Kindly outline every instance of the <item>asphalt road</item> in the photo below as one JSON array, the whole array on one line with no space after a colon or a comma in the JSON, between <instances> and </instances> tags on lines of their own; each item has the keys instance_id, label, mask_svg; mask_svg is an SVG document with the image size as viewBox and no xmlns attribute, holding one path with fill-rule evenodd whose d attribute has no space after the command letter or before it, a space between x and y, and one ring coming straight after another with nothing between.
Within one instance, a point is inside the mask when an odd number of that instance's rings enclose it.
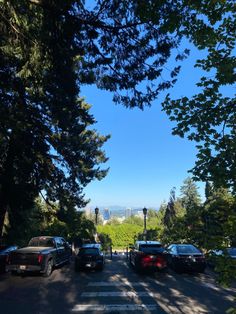
<instances>
[{"instance_id":1,"label":"asphalt road","mask_svg":"<svg viewBox=\"0 0 236 314\"><path fill-rule=\"evenodd\" d=\"M169 269L167 273L145 274L138 274L127 264L125 256L113 256L113 260L107 259L104 270L102 271L88 271L75 273L73 267L73 262L69 265L65 265L59 269L55 269L49 278L44 278L38 275L16 276L7 273L0 276L0 313L7 314L31 314L98 313L96 314L105 313L122 314L135 312L142 313L156 313L160 314L169 313L185 314L206 313L220 314L225 313L227 309L234 305L234 298L236 295L236 289L225 289L217 285L214 278L214 273L208 271L204 274L177 274Z\"/></svg>"}]
</instances>

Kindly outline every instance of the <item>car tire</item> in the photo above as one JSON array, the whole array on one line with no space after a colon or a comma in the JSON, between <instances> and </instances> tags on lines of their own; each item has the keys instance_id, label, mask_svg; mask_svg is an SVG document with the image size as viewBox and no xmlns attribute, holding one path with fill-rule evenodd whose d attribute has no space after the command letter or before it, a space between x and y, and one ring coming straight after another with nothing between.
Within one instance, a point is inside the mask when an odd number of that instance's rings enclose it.
<instances>
[{"instance_id":1,"label":"car tire","mask_svg":"<svg viewBox=\"0 0 236 314\"><path fill-rule=\"evenodd\" d=\"M47 262L45 271L43 275L45 277L49 277L51 275L53 268L53 263L51 258L50 260L47 261L49 262Z\"/></svg>"},{"instance_id":2,"label":"car tire","mask_svg":"<svg viewBox=\"0 0 236 314\"><path fill-rule=\"evenodd\" d=\"M134 268L137 273L141 272L141 267L140 263L141 262L135 261Z\"/></svg>"}]
</instances>

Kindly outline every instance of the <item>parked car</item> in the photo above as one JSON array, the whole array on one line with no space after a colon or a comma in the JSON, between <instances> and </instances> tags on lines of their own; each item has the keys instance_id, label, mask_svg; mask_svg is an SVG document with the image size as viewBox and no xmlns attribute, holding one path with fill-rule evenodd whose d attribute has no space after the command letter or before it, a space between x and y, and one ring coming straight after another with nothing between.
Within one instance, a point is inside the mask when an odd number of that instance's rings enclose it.
<instances>
[{"instance_id":1,"label":"parked car","mask_svg":"<svg viewBox=\"0 0 236 314\"><path fill-rule=\"evenodd\" d=\"M131 249L129 253L129 259L130 263L134 268L137 271L141 271L148 270L155 271L162 270L166 269L167 265L165 250L162 244L158 241L136 241L134 245Z\"/></svg>"},{"instance_id":2,"label":"parked car","mask_svg":"<svg viewBox=\"0 0 236 314\"><path fill-rule=\"evenodd\" d=\"M202 251L195 246L191 244L172 244L167 247L167 256L168 266L178 272L187 271L200 272L204 272L206 267L206 261L205 256Z\"/></svg>"},{"instance_id":3,"label":"parked car","mask_svg":"<svg viewBox=\"0 0 236 314\"><path fill-rule=\"evenodd\" d=\"M18 247L14 245L8 246L10 245L1 245L0 248L0 272L5 272L6 270L6 264L7 264L10 252L11 252L17 249Z\"/></svg>"},{"instance_id":4,"label":"parked car","mask_svg":"<svg viewBox=\"0 0 236 314\"><path fill-rule=\"evenodd\" d=\"M85 244L80 248L78 253L75 257L75 271L78 271L82 269L94 269L103 270L104 265L105 261L104 255L101 249L101 245L99 244L93 243L95 244Z\"/></svg>"},{"instance_id":5,"label":"parked car","mask_svg":"<svg viewBox=\"0 0 236 314\"><path fill-rule=\"evenodd\" d=\"M59 265L70 261L71 254L71 250L66 241L62 237L42 236L38 236L40 237L35 237L30 240L28 246L11 252L9 258L7 269L14 273L39 272L43 274L47 278L52 272L53 268Z\"/></svg>"},{"instance_id":6,"label":"parked car","mask_svg":"<svg viewBox=\"0 0 236 314\"><path fill-rule=\"evenodd\" d=\"M232 264L236 266L236 247L228 247L228 248L212 250L207 254L207 263L210 267L214 268L221 257L227 258L227 257L234 263ZM224 260L223 263L225 262Z\"/></svg>"}]
</instances>

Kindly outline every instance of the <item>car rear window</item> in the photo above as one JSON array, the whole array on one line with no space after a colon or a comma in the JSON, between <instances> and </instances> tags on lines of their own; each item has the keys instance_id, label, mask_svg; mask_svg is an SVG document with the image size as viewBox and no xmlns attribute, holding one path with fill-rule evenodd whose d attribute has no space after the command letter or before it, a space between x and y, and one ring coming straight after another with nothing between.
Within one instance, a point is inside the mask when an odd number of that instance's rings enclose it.
<instances>
[{"instance_id":1,"label":"car rear window","mask_svg":"<svg viewBox=\"0 0 236 314\"><path fill-rule=\"evenodd\" d=\"M236 256L236 248L228 248L227 251L230 256Z\"/></svg>"},{"instance_id":2,"label":"car rear window","mask_svg":"<svg viewBox=\"0 0 236 314\"><path fill-rule=\"evenodd\" d=\"M159 244L142 244L141 246L140 244L139 250L145 253L162 253L164 250L163 246Z\"/></svg>"},{"instance_id":3,"label":"car rear window","mask_svg":"<svg viewBox=\"0 0 236 314\"><path fill-rule=\"evenodd\" d=\"M191 245L179 245L177 248L178 253L182 254L187 253L201 253L200 250L199 250L195 247Z\"/></svg>"},{"instance_id":4,"label":"car rear window","mask_svg":"<svg viewBox=\"0 0 236 314\"><path fill-rule=\"evenodd\" d=\"M87 254L92 255L97 255L99 254L99 250L96 248L83 248L79 250L79 255L83 255Z\"/></svg>"},{"instance_id":5,"label":"car rear window","mask_svg":"<svg viewBox=\"0 0 236 314\"><path fill-rule=\"evenodd\" d=\"M52 239L48 238L43 238L43 237L41 238L35 238L31 239L28 245L28 246L41 247L54 247L54 243Z\"/></svg>"}]
</instances>

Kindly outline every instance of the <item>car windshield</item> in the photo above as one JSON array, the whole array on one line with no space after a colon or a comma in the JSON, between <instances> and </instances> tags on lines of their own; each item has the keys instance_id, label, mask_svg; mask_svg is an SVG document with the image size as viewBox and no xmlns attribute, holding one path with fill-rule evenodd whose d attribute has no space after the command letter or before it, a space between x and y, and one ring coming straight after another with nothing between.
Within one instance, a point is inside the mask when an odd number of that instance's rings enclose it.
<instances>
[{"instance_id":1,"label":"car windshield","mask_svg":"<svg viewBox=\"0 0 236 314\"><path fill-rule=\"evenodd\" d=\"M149 252L156 253L161 253L165 250L164 249L161 244L143 244L141 245L140 246L140 251L144 252L145 253Z\"/></svg>"},{"instance_id":2,"label":"car windshield","mask_svg":"<svg viewBox=\"0 0 236 314\"><path fill-rule=\"evenodd\" d=\"M230 256L236 256L236 248L228 248L227 251Z\"/></svg>"},{"instance_id":3,"label":"car windshield","mask_svg":"<svg viewBox=\"0 0 236 314\"><path fill-rule=\"evenodd\" d=\"M197 248L191 245L180 245L177 247L178 253L182 254L195 253L201 253Z\"/></svg>"},{"instance_id":4,"label":"car windshield","mask_svg":"<svg viewBox=\"0 0 236 314\"><path fill-rule=\"evenodd\" d=\"M28 246L41 247L54 247L54 243L52 239L51 238L47 238L42 237L38 238L35 238L31 239Z\"/></svg>"},{"instance_id":5,"label":"car windshield","mask_svg":"<svg viewBox=\"0 0 236 314\"><path fill-rule=\"evenodd\" d=\"M82 248L81 250L80 248L79 255L88 255L86 254L93 255L97 255L99 254L99 250L96 248Z\"/></svg>"}]
</instances>

